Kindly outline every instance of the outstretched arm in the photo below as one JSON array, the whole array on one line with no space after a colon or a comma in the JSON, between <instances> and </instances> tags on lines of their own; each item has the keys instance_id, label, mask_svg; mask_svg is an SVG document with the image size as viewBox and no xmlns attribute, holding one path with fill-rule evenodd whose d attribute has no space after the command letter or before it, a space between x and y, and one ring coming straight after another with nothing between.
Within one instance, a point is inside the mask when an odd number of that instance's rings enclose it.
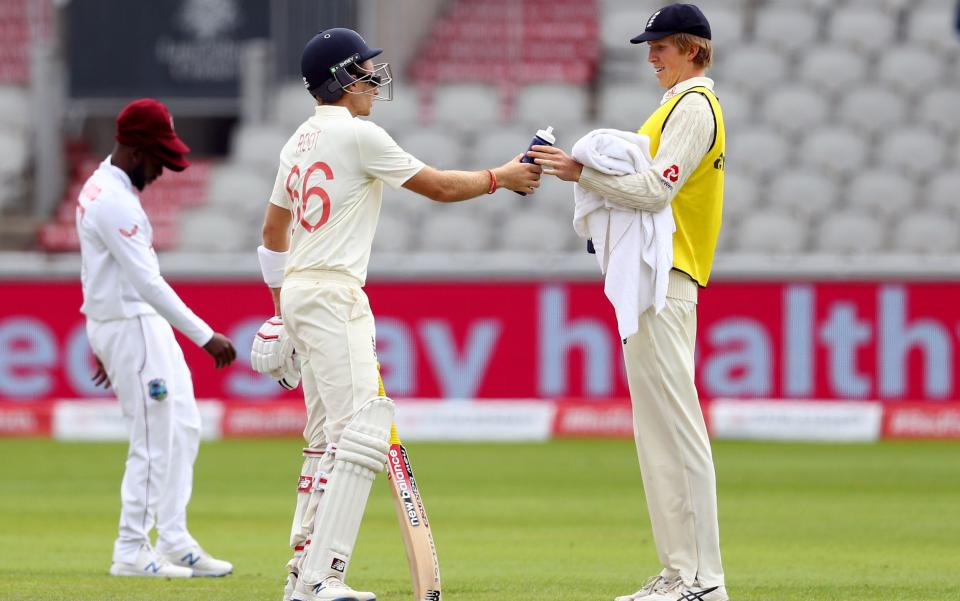
<instances>
[{"instance_id":1,"label":"outstretched arm","mask_svg":"<svg viewBox=\"0 0 960 601\"><path fill-rule=\"evenodd\" d=\"M519 155L512 160L499 167L488 170L471 172L447 170L438 170L427 165L403 184L405 188L439 202L458 202L479 196L497 188L502 188L529 193L539 187L540 167L532 164L518 162L522 155Z\"/></svg>"}]
</instances>

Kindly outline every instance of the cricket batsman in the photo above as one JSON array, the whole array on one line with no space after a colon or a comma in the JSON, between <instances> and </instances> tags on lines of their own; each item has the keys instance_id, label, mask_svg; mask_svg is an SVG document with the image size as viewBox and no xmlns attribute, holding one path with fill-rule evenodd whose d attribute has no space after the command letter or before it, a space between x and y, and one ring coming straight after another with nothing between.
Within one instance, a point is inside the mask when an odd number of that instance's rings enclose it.
<instances>
[{"instance_id":1,"label":"cricket batsman","mask_svg":"<svg viewBox=\"0 0 960 601\"><path fill-rule=\"evenodd\" d=\"M319 32L303 48L301 67L304 84L316 104L313 114L295 131L280 153L280 165L263 224L263 243L258 252L264 279L273 294L275 315L262 326L253 343L251 363L256 371L270 373L288 388L302 379L307 415L304 457L291 533L292 557L283 598L300 601L373 600L374 593L355 591L345 583L357 534L373 480L385 468L395 403L379 392L374 319L363 288L381 204L383 186L404 187L438 202L456 202L493 192L499 187L531 193L538 187L541 167L514 159L499 167L473 172L436 170L407 153L378 125L356 117L370 115L374 101L392 99L390 64L371 61L383 51L369 46L357 32L339 27Z\"/></svg>"},{"instance_id":2,"label":"cricket batsman","mask_svg":"<svg viewBox=\"0 0 960 601\"><path fill-rule=\"evenodd\" d=\"M698 290L708 283L721 223L723 194L725 133L721 107L706 72L712 61L711 28L703 13L693 4L671 4L655 12L646 23L645 30L630 42L648 44L648 60L661 87L666 89L659 106L638 131L650 137L651 168L635 174L614 177L582 165L557 147L535 146L530 154L547 173L574 182L624 208L656 213L669 205L677 227L673 239L673 267L669 274L665 308L658 313L651 307L640 315L638 332L624 341L623 351L632 402L636 445L655 544L663 570L633 594L617 597L615 601L728 601L720 553L715 474L710 443L695 385L694 352Z\"/></svg>"},{"instance_id":3,"label":"cricket batsman","mask_svg":"<svg viewBox=\"0 0 960 601\"><path fill-rule=\"evenodd\" d=\"M119 534L114 545L110 575L158 577L223 576L233 571L231 563L214 558L204 551L187 530L186 509L191 495L194 463L198 452L201 424L189 371L171 325L212 356L218 368L229 365L237 355L230 340L214 331L185 305L162 277L152 243L152 228L137 194L163 174L165 168L179 173L188 167L187 147L176 134L167 108L153 98L135 100L122 109L116 120L116 143L113 150L81 188L76 213L82 265L81 277L87 336L97 360L96 385L112 386L120 404L129 434L129 449L122 483ZM150 545L149 532L155 524L157 529L157 550Z\"/></svg>"}]
</instances>

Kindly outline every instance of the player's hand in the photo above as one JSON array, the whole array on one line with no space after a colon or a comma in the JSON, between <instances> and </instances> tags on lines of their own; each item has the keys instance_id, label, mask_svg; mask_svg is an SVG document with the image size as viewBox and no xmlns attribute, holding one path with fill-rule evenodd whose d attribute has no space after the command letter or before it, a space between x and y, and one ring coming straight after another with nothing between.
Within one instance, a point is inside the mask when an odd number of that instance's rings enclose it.
<instances>
[{"instance_id":1,"label":"player's hand","mask_svg":"<svg viewBox=\"0 0 960 601\"><path fill-rule=\"evenodd\" d=\"M254 371L265 374L270 374L285 367L287 360L294 354L294 346L286 332L282 316L276 315L264 321L254 338L251 349L251 366Z\"/></svg>"},{"instance_id":2,"label":"player's hand","mask_svg":"<svg viewBox=\"0 0 960 601\"><path fill-rule=\"evenodd\" d=\"M540 166L529 163L523 163L519 162L523 155L521 154L515 157L509 162L493 170L496 176L498 187L506 188L516 192L532 193L539 185L540 175L542 170Z\"/></svg>"},{"instance_id":3,"label":"player's hand","mask_svg":"<svg viewBox=\"0 0 960 601\"><path fill-rule=\"evenodd\" d=\"M96 387L102 386L107 389L110 388L111 384L109 377L101 361L98 357L94 356L97 369L95 373L91 379Z\"/></svg>"},{"instance_id":4,"label":"player's hand","mask_svg":"<svg viewBox=\"0 0 960 601\"><path fill-rule=\"evenodd\" d=\"M535 163L541 166L544 174L553 175L562 180L575 182L579 180L584 166L572 158L561 149L553 146L535 145L525 154L535 160Z\"/></svg>"},{"instance_id":5,"label":"player's hand","mask_svg":"<svg viewBox=\"0 0 960 601\"><path fill-rule=\"evenodd\" d=\"M214 333L213 337L202 348L214 358L217 369L230 365L236 359L236 351L231 341L225 336L219 333Z\"/></svg>"}]
</instances>

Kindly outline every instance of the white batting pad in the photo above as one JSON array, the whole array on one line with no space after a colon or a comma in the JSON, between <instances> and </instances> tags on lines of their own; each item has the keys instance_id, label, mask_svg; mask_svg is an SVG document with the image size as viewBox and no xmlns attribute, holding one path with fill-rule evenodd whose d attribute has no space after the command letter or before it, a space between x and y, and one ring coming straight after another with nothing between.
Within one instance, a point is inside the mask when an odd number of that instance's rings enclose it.
<instances>
[{"instance_id":1,"label":"white batting pad","mask_svg":"<svg viewBox=\"0 0 960 601\"><path fill-rule=\"evenodd\" d=\"M343 581L345 577L371 487L376 474L384 470L388 454L390 429L395 410L393 401L386 397L377 397L366 403L345 428L337 444L333 471L329 477L326 490L320 501L313 533L303 561L298 587L313 586L329 576L335 576Z\"/></svg>"}]
</instances>

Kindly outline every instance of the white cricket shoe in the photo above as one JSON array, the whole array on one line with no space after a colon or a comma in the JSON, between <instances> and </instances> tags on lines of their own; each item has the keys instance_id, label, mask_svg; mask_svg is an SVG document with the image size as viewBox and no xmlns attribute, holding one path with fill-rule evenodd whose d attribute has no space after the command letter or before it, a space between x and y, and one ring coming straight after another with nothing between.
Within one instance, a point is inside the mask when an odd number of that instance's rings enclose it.
<instances>
[{"instance_id":1,"label":"white cricket shoe","mask_svg":"<svg viewBox=\"0 0 960 601\"><path fill-rule=\"evenodd\" d=\"M156 552L149 543L144 543L138 550L134 563L112 562L109 573L114 576L150 577L167 578L188 578L193 576L193 571L188 568L173 565L165 558Z\"/></svg>"},{"instance_id":2,"label":"white cricket shoe","mask_svg":"<svg viewBox=\"0 0 960 601\"><path fill-rule=\"evenodd\" d=\"M730 601L724 586L718 586L704 587L695 582L691 587L686 585L680 579L667 589L644 598L644 601Z\"/></svg>"},{"instance_id":3,"label":"white cricket shoe","mask_svg":"<svg viewBox=\"0 0 960 601\"><path fill-rule=\"evenodd\" d=\"M298 582L291 601L376 601L375 593L369 592L355 591L334 575L326 578L318 584L311 586Z\"/></svg>"},{"instance_id":4,"label":"white cricket shoe","mask_svg":"<svg viewBox=\"0 0 960 601\"><path fill-rule=\"evenodd\" d=\"M655 593L659 593L668 590L679 578L668 579L659 574L648 579L644 585L637 591L630 595L618 596L613 601L628 601L645 600Z\"/></svg>"},{"instance_id":5,"label":"white cricket shoe","mask_svg":"<svg viewBox=\"0 0 960 601\"><path fill-rule=\"evenodd\" d=\"M164 556L171 564L191 570L193 576L204 577L221 577L232 573L233 567L230 562L214 558L204 551L200 546L196 545L174 553L168 553Z\"/></svg>"}]
</instances>

